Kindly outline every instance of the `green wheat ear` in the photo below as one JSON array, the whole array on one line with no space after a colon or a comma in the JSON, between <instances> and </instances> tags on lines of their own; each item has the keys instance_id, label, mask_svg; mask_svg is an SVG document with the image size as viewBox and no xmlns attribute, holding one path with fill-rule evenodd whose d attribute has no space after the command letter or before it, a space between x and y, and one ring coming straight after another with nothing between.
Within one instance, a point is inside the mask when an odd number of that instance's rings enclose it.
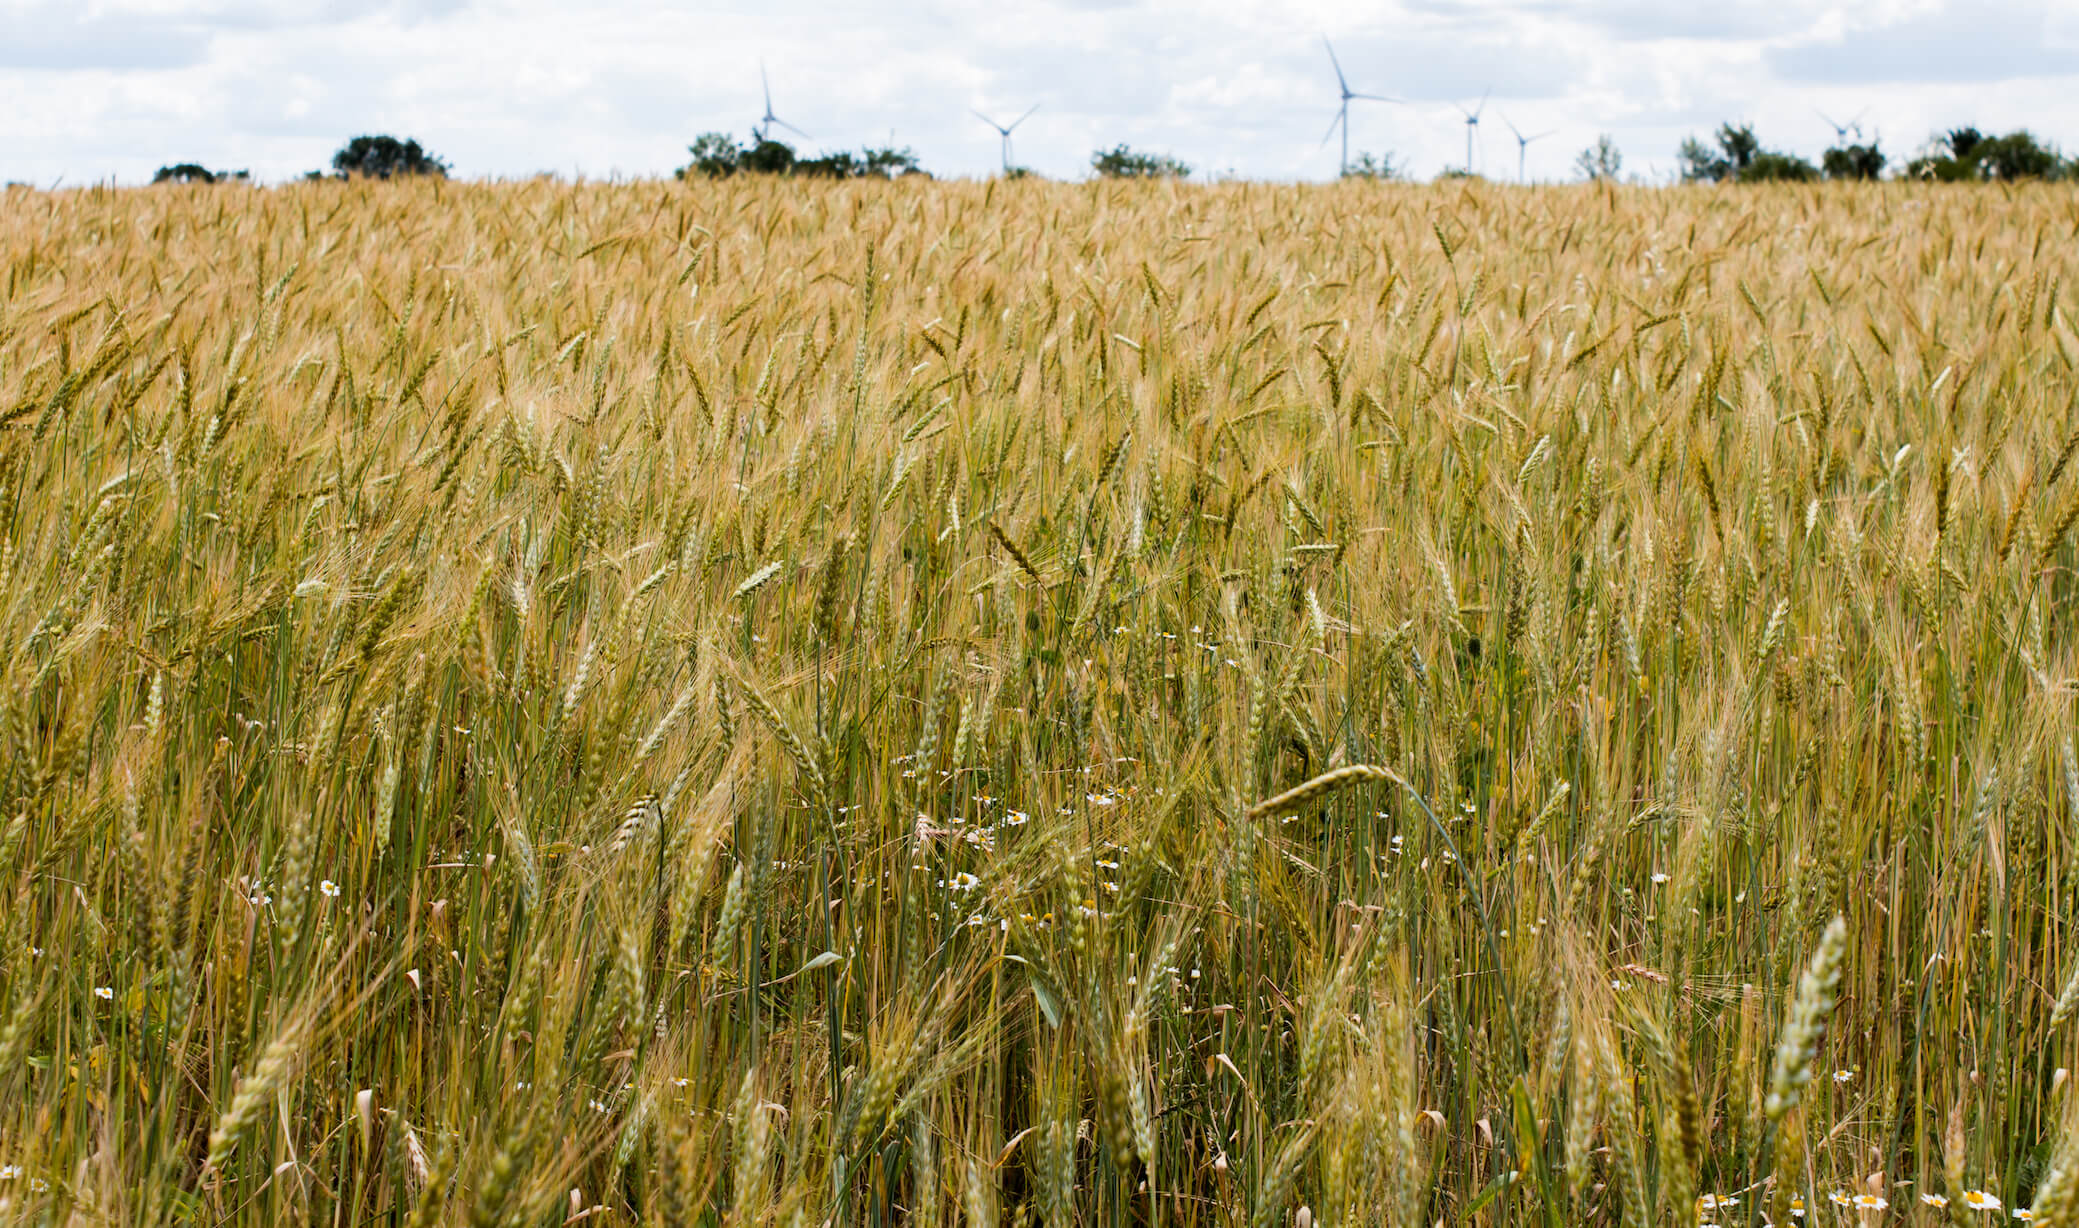
<instances>
[{"instance_id":1,"label":"green wheat ear","mask_svg":"<svg viewBox=\"0 0 2079 1228\"><path fill-rule=\"evenodd\" d=\"M1797 1104L1813 1076L1813 1066L1827 1021L1833 1009L1846 953L1847 929L1845 918L1837 915L1824 932L1819 944L1801 977L1775 1051L1764 1108L1768 1120L1779 1121Z\"/></svg>"},{"instance_id":2,"label":"green wheat ear","mask_svg":"<svg viewBox=\"0 0 2079 1228\"><path fill-rule=\"evenodd\" d=\"M1251 807L1246 816L1253 821L1261 821L1303 811L1339 791L1360 783L1392 780L1393 776L1388 770L1371 765L1357 764L1331 770Z\"/></svg>"}]
</instances>

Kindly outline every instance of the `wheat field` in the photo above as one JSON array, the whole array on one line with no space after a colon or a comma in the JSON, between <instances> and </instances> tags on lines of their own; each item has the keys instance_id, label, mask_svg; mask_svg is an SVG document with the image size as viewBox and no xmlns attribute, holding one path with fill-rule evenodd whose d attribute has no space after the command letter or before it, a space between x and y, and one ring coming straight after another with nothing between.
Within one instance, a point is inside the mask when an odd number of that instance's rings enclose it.
<instances>
[{"instance_id":1,"label":"wheat field","mask_svg":"<svg viewBox=\"0 0 2079 1228\"><path fill-rule=\"evenodd\" d=\"M2079 1000L2079 768L2074 727L2079 200L2058 187L1686 189L891 182L824 186L742 180L679 184L415 183L6 193L0 226L0 1219L28 1224L1563 1225L2079 1222L2070 1066Z\"/></svg>"}]
</instances>

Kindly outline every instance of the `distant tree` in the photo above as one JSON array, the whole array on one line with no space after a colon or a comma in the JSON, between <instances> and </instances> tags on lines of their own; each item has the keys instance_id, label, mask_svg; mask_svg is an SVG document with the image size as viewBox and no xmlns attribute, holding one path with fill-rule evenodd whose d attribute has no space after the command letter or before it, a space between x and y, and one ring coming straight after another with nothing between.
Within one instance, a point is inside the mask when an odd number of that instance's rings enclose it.
<instances>
[{"instance_id":1,"label":"distant tree","mask_svg":"<svg viewBox=\"0 0 2079 1228\"><path fill-rule=\"evenodd\" d=\"M1677 152L1678 177L1684 182L1718 182L1728 177L1722 156L1715 150L1692 135L1685 136Z\"/></svg>"},{"instance_id":2,"label":"distant tree","mask_svg":"<svg viewBox=\"0 0 2079 1228\"><path fill-rule=\"evenodd\" d=\"M893 178L897 176L924 173L914 152L907 148L868 148L857 155L845 150L821 155L816 158L795 161L792 173L811 177L842 179L873 178Z\"/></svg>"},{"instance_id":3,"label":"distant tree","mask_svg":"<svg viewBox=\"0 0 2079 1228\"><path fill-rule=\"evenodd\" d=\"M193 163L181 163L160 167L155 173L152 180L154 184L170 182L184 184L200 183L205 184L215 184L216 175L203 166Z\"/></svg>"},{"instance_id":4,"label":"distant tree","mask_svg":"<svg viewBox=\"0 0 2079 1228\"><path fill-rule=\"evenodd\" d=\"M761 135L756 138L755 143L744 150L739 160L739 169L748 173L771 174L787 174L794 171L798 159L794 148L784 142L771 140Z\"/></svg>"},{"instance_id":5,"label":"distant tree","mask_svg":"<svg viewBox=\"0 0 2079 1228\"><path fill-rule=\"evenodd\" d=\"M1985 179L2011 181L2026 179L2055 179L2060 177L2062 160L2055 149L2042 144L2026 130L2018 130L2004 136L1982 140L1973 151Z\"/></svg>"},{"instance_id":6,"label":"distant tree","mask_svg":"<svg viewBox=\"0 0 2079 1228\"><path fill-rule=\"evenodd\" d=\"M401 141L388 135L356 136L335 154L332 161L333 170L342 178L358 176L387 179L397 176L428 175L445 178L449 168L447 163L424 150L416 139Z\"/></svg>"},{"instance_id":7,"label":"distant tree","mask_svg":"<svg viewBox=\"0 0 2079 1228\"><path fill-rule=\"evenodd\" d=\"M1759 152L1739 174L1738 181L1744 183L1777 182L1811 182L1820 178L1820 171L1802 157L1781 151L1765 150Z\"/></svg>"},{"instance_id":8,"label":"distant tree","mask_svg":"<svg viewBox=\"0 0 2079 1228\"><path fill-rule=\"evenodd\" d=\"M1091 162L1093 170L1100 176L1106 178L1185 178L1191 173L1191 167L1170 155L1135 151L1123 143L1110 150L1093 151Z\"/></svg>"},{"instance_id":9,"label":"distant tree","mask_svg":"<svg viewBox=\"0 0 2079 1228\"><path fill-rule=\"evenodd\" d=\"M1880 150L1878 142L1873 139L1868 144L1852 143L1827 149L1822 158L1821 169L1827 179L1874 181L1881 177L1886 165L1886 159Z\"/></svg>"},{"instance_id":10,"label":"distant tree","mask_svg":"<svg viewBox=\"0 0 2079 1228\"><path fill-rule=\"evenodd\" d=\"M745 147L723 132L704 133L688 148L693 160L676 172L677 178L722 178L741 173L838 179L881 178L925 174L914 151L907 148L867 147L859 152L839 151L802 158L790 145L754 134L754 144Z\"/></svg>"},{"instance_id":11,"label":"distant tree","mask_svg":"<svg viewBox=\"0 0 2079 1228\"><path fill-rule=\"evenodd\" d=\"M725 178L740 171L744 151L732 137L723 132L709 132L700 135L689 148L692 160L687 166L679 168L675 175L682 180L692 176L708 178Z\"/></svg>"},{"instance_id":12,"label":"distant tree","mask_svg":"<svg viewBox=\"0 0 2079 1228\"><path fill-rule=\"evenodd\" d=\"M810 178L848 179L859 177L862 172L860 159L848 150L822 154L813 158L797 158L792 165L791 173Z\"/></svg>"},{"instance_id":13,"label":"distant tree","mask_svg":"<svg viewBox=\"0 0 2079 1228\"><path fill-rule=\"evenodd\" d=\"M1377 155L1367 152L1360 152L1342 172L1342 178L1365 179L1379 181L1405 181L1408 177L1405 165L1397 161L1394 155L1389 151Z\"/></svg>"},{"instance_id":14,"label":"distant tree","mask_svg":"<svg viewBox=\"0 0 2079 1228\"><path fill-rule=\"evenodd\" d=\"M1722 124L1715 135L1716 149L1692 136L1685 137L1677 154L1680 177L1686 182L1724 182L1733 180L1750 164L1760 146L1750 125Z\"/></svg>"},{"instance_id":15,"label":"distant tree","mask_svg":"<svg viewBox=\"0 0 2079 1228\"><path fill-rule=\"evenodd\" d=\"M877 148L868 147L863 150L864 174L885 178L916 176L930 177L921 165L919 158L910 148L889 146Z\"/></svg>"},{"instance_id":16,"label":"distant tree","mask_svg":"<svg viewBox=\"0 0 2079 1228\"><path fill-rule=\"evenodd\" d=\"M1816 180L1820 173L1810 162L1794 154L1763 148L1751 125L1722 124L1714 135L1715 149L1692 137L1685 138L1677 154L1681 178L1688 182L1800 182Z\"/></svg>"},{"instance_id":17,"label":"distant tree","mask_svg":"<svg viewBox=\"0 0 2079 1228\"><path fill-rule=\"evenodd\" d=\"M1595 181L1616 179L1622 166L1622 156L1611 134L1603 133L1598 136L1595 144L1580 151L1575 160L1575 167L1578 174L1585 179Z\"/></svg>"},{"instance_id":18,"label":"distant tree","mask_svg":"<svg viewBox=\"0 0 2079 1228\"><path fill-rule=\"evenodd\" d=\"M2069 176L2073 165L2025 129L1992 138L1971 125L1935 135L1921 154L1907 163L1906 173L1909 177L1944 182L2014 181L2026 179L2060 179Z\"/></svg>"}]
</instances>

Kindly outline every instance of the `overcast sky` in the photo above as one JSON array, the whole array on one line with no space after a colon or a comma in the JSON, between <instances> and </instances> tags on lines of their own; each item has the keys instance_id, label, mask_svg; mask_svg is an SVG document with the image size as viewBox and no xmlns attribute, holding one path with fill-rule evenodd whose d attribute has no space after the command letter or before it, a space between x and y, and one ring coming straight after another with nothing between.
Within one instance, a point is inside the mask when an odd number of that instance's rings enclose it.
<instances>
[{"instance_id":1,"label":"overcast sky","mask_svg":"<svg viewBox=\"0 0 2079 1228\"><path fill-rule=\"evenodd\" d=\"M190 160L278 181L324 165L346 137L370 131L418 138L466 177L668 175L697 133L723 129L743 138L762 110L758 65L767 65L776 113L809 134L804 152L896 142L940 175L985 175L998 165L998 138L969 109L1008 119L1040 106L1015 136L1016 160L1052 177L1084 176L1092 149L1119 143L1176 154L1203 174L1303 180L1334 175L1337 84L1321 36L1331 37L1353 89L1405 98L1406 104L1352 103L1351 150L1391 151L1422 178L1465 160L1464 107L1491 91L1475 146L1475 167L1500 178L1516 175L1518 147L1505 122L1546 137L1527 147L1530 178L1569 178L1574 155L1603 131L1615 136L1628 174L1667 177L1680 139L1730 118L1754 122L1765 142L1816 158L1834 134L1814 111L1861 123L1894 157L1916 150L1938 126L2028 127L2070 149L2079 147L2079 0L1466 0L1399 0L1362 4L1299 0L881 0L682 3L642 0L0 0L0 178L36 182L143 181L160 164Z\"/></svg>"}]
</instances>

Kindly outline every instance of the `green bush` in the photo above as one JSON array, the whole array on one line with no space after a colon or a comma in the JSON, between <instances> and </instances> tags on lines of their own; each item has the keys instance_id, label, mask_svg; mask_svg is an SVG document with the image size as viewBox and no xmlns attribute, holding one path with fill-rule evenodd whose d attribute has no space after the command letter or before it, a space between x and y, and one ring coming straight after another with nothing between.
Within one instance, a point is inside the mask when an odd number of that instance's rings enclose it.
<instances>
[{"instance_id":1,"label":"green bush","mask_svg":"<svg viewBox=\"0 0 2079 1228\"><path fill-rule=\"evenodd\" d=\"M1943 182L2018 181L2028 179L2058 180L2070 175L2073 163L2023 128L1998 137L1988 137L1974 126L1964 126L1933 137L1926 152L1907 163L1906 173L1912 177Z\"/></svg>"},{"instance_id":2,"label":"green bush","mask_svg":"<svg viewBox=\"0 0 2079 1228\"><path fill-rule=\"evenodd\" d=\"M910 148L868 147L857 153L838 151L811 158L800 157L790 145L754 134L754 144L745 147L723 132L712 132L700 135L688 149L693 161L675 172L677 178L724 178L740 173L799 176L832 179L887 178L924 173L917 156Z\"/></svg>"},{"instance_id":3,"label":"green bush","mask_svg":"<svg viewBox=\"0 0 2079 1228\"><path fill-rule=\"evenodd\" d=\"M1170 155L1137 151L1122 143L1109 150L1093 151L1091 162L1092 169L1102 178L1187 178L1192 171L1189 165Z\"/></svg>"}]
</instances>

